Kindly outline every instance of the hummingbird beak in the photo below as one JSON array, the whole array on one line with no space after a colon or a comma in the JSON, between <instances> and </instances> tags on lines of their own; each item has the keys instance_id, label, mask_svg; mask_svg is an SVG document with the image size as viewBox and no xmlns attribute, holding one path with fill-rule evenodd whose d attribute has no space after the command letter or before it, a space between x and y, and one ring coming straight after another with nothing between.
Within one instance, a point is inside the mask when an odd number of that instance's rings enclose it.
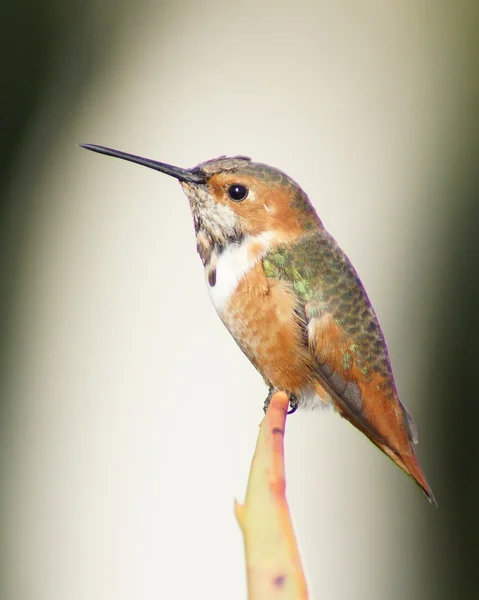
<instances>
[{"instance_id":1,"label":"hummingbird beak","mask_svg":"<svg viewBox=\"0 0 479 600\"><path fill-rule=\"evenodd\" d=\"M199 170L194 169L192 170L184 169L164 163L145 158L106 147L90 144L80 144L81 147L92 151L136 163L169 175L183 182L202 184L206 183L206 178L204 173Z\"/></svg>"}]
</instances>

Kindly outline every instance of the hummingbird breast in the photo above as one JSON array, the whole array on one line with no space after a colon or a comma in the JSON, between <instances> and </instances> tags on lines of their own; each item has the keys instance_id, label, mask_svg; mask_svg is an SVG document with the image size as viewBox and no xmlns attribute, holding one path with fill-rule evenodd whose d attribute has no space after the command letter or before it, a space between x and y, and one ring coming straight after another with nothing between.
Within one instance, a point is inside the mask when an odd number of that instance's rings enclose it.
<instances>
[{"instance_id":1,"label":"hummingbird breast","mask_svg":"<svg viewBox=\"0 0 479 600\"><path fill-rule=\"evenodd\" d=\"M267 251L275 236L270 231L256 236L248 236L235 242L229 243L225 248L218 248L214 250L208 263L205 267L205 271L210 298L221 319L241 279L245 278Z\"/></svg>"},{"instance_id":2,"label":"hummingbird breast","mask_svg":"<svg viewBox=\"0 0 479 600\"><path fill-rule=\"evenodd\" d=\"M328 395L322 390L318 390L318 382L315 373L316 365L305 335L306 328L302 307L288 282L271 280L266 277L261 259L269 250L275 239L274 233L268 232L255 236L248 236L239 243L229 244L222 252L214 251L205 269L207 284L211 300L223 322L241 349L270 385L302 397L308 394L315 398L319 395L322 400L328 402Z\"/></svg>"}]
</instances>

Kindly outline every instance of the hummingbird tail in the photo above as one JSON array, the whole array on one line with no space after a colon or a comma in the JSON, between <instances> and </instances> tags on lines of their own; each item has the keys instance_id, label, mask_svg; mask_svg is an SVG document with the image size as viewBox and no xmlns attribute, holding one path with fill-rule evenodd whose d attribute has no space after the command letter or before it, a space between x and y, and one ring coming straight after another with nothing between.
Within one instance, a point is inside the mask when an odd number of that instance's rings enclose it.
<instances>
[{"instance_id":1,"label":"hummingbird tail","mask_svg":"<svg viewBox=\"0 0 479 600\"><path fill-rule=\"evenodd\" d=\"M428 499L431 504L432 505L437 508L438 504L428 483L425 475L420 466L417 458L411 445L410 450L407 454L399 455L389 449L381 448L396 464L412 477Z\"/></svg>"},{"instance_id":2,"label":"hummingbird tail","mask_svg":"<svg viewBox=\"0 0 479 600\"><path fill-rule=\"evenodd\" d=\"M390 447L368 435L369 439L380 449L399 467L406 473L411 476L432 505L437 508L438 504L428 483L425 475L419 464L418 460L414 452L412 445L410 443L408 450L402 453L396 452Z\"/></svg>"},{"instance_id":3,"label":"hummingbird tail","mask_svg":"<svg viewBox=\"0 0 479 600\"><path fill-rule=\"evenodd\" d=\"M378 436L368 427L365 422L354 415L338 406L339 411L342 416L368 437L370 441L389 457L393 462L407 474L412 477L432 505L438 507L436 500L428 483L425 475L420 466L411 442L406 433L399 438L389 444L385 439ZM402 450L393 449L393 446L397 448L399 446Z\"/></svg>"}]
</instances>

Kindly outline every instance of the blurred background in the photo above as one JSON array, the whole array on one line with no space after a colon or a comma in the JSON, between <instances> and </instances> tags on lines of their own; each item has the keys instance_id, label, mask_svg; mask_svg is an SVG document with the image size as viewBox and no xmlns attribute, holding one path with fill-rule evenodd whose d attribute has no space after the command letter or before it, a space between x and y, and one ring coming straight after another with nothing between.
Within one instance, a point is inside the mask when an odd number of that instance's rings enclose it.
<instances>
[{"instance_id":1,"label":"blurred background","mask_svg":"<svg viewBox=\"0 0 479 600\"><path fill-rule=\"evenodd\" d=\"M420 434L419 456L440 506L435 511L401 472L352 427L331 413L297 414L288 420L287 455L288 493L312 598L357 599L477 598L479 548L478 491L479 237L478 4L474 0L440 3L433 0L245 1L240 3L136 0L69 1L29 0L2 6L0 194L0 443L1 535L0 598L7 600L119 600L197 597L243 599L246 593L242 538L233 516L233 499L242 500L267 388L224 329L207 297L187 202L175 180L145 169L78 149L80 142L103 144L185 167L222 154L245 154L283 169L306 189L325 224L353 260L377 310L387 338L400 394L416 419Z\"/></svg>"}]
</instances>

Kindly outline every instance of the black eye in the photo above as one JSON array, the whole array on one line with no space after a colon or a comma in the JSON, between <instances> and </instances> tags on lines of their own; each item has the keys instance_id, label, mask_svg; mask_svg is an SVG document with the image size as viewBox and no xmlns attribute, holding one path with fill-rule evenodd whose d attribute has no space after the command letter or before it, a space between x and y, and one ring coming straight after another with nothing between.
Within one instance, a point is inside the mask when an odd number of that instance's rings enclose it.
<instances>
[{"instance_id":1,"label":"black eye","mask_svg":"<svg viewBox=\"0 0 479 600\"><path fill-rule=\"evenodd\" d=\"M231 199L236 202L240 202L246 198L248 194L248 189L244 186L240 184L232 184L228 189L228 194Z\"/></svg>"}]
</instances>

